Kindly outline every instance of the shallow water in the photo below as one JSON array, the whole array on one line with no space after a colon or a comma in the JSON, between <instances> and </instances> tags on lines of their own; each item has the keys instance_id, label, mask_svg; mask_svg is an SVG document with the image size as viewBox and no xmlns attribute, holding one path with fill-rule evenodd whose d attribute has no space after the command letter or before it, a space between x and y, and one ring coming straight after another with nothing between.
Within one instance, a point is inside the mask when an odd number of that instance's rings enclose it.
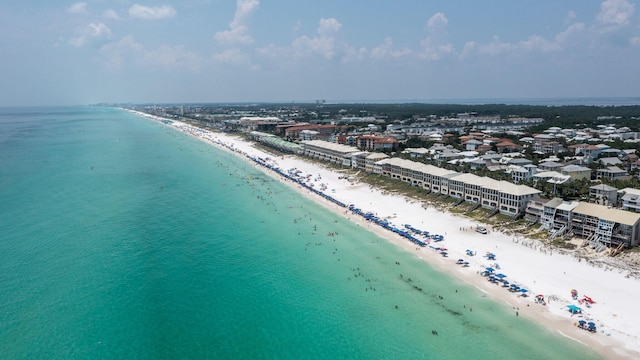
<instances>
[{"instance_id":1,"label":"shallow water","mask_svg":"<svg viewBox=\"0 0 640 360\"><path fill-rule=\"evenodd\" d=\"M234 358L317 358L528 359L599 358L584 347L513 315L512 309L483 297L479 291L429 267L425 262L305 198L236 157L154 121L113 109L77 107L63 108L0 109L0 283L0 352L3 358Z\"/></svg>"}]
</instances>

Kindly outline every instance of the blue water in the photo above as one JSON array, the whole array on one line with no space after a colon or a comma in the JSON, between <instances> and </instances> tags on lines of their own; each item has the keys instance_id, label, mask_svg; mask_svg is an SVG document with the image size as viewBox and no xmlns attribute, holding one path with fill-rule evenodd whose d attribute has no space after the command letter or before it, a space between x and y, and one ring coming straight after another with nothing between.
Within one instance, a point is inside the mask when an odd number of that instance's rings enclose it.
<instances>
[{"instance_id":1,"label":"blue water","mask_svg":"<svg viewBox=\"0 0 640 360\"><path fill-rule=\"evenodd\" d=\"M70 108L24 108L0 109L0 359L124 359L310 359L544 359L597 358L589 349L514 316L512 309L486 299L480 292L430 268L425 262L317 205L237 157L159 123L116 109L78 107Z\"/></svg>"}]
</instances>

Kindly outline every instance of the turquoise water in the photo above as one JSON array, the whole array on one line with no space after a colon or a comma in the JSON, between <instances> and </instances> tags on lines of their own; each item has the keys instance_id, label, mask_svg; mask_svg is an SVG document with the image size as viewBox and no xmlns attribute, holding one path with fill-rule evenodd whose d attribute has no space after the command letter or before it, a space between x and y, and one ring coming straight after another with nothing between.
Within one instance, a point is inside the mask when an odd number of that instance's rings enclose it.
<instances>
[{"instance_id":1,"label":"turquoise water","mask_svg":"<svg viewBox=\"0 0 640 360\"><path fill-rule=\"evenodd\" d=\"M0 109L0 357L4 359L60 358L69 359L163 359L309 359L542 359L597 358L588 349L514 316L511 309L482 297L480 292L430 268L426 263L308 200L238 158L159 123L115 109L77 107L64 108Z\"/></svg>"}]
</instances>

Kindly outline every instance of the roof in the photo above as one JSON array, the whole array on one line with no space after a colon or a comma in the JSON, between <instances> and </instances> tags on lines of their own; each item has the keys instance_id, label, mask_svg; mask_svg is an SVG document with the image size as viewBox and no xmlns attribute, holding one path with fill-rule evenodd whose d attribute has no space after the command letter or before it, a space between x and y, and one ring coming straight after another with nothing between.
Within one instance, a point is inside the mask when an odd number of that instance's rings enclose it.
<instances>
[{"instance_id":1,"label":"roof","mask_svg":"<svg viewBox=\"0 0 640 360\"><path fill-rule=\"evenodd\" d=\"M365 157L368 159L378 160L379 159L385 159L390 157L386 154L382 153L372 153Z\"/></svg>"},{"instance_id":2,"label":"roof","mask_svg":"<svg viewBox=\"0 0 640 360\"><path fill-rule=\"evenodd\" d=\"M414 153L421 154L425 154L429 153L429 149L423 148L407 148L402 152Z\"/></svg>"},{"instance_id":3,"label":"roof","mask_svg":"<svg viewBox=\"0 0 640 360\"><path fill-rule=\"evenodd\" d=\"M320 140L309 140L300 142L304 145L309 145L318 147L338 152L345 154L345 155L351 153L360 151L355 147L346 145L338 144L326 141Z\"/></svg>"},{"instance_id":4,"label":"roof","mask_svg":"<svg viewBox=\"0 0 640 360\"><path fill-rule=\"evenodd\" d=\"M618 191L620 193L625 192L623 193L629 194L640 195L640 189L628 188L624 188Z\"/></svg>"},{"instance_id":5,"label":"roof","mask_svg":"<svg viewBox=\"0 0 640 360\"><path fill-rule=\"evenodd\" d=\"M591 171L591 169L590 168L571 164L573 165L568 165L562 168L561 171L566 172L572 172L587 171Z\"/></svg>"},{"instance_id":6,"label":"roof","mask_svg":"<svg viewBox=\"0 0 640 360\"><path fill-rule=\"evenodd\" d=\"M580 202L578 206L574 209L574 213L577 213L597 217L603 220L611 221L617 223L632 226L640 221L640 213L638 213L606 207L607 206L584 202Z\"/></svg>"},{"instance_id":7,"label":"roof","mask_svg":"<svg viewBox=\"0 0 640 360\"><path fill-rule=\"evenodd\" d=\"M554 168L559 168L565 166L565 164L563 164L553 161L545 161L547 162L543 162L539 163L539 167Z\"/></svg>"},{"instance_id":8,"label":"roof","mask_svg":"<svg viewBox=\"0 0 640 360\"><path fill-rule=\"evenodd\" d=\"M611 166L601 169L597 169L598 172L613 173L626 173L626 171L616 166Z\"/></svg>"},{"instance_id":9,"label":"roof","mask_svg":"<svg viewBox=\"0 0 640 360\"><path fill-rule=\"evenodd\" d=\"M604 184L600 184L589 187L589 189L591 189L605 191L617 191L618 189L614 187Z\"/></svg>"}]
</instances>

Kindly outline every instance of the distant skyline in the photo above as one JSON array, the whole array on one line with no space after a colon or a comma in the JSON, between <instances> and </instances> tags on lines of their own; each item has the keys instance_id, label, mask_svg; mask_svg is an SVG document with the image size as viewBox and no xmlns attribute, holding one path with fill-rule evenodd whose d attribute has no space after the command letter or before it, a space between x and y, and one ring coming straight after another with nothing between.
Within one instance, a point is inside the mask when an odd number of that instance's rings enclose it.
<instances>
[{"instance_id":1,"label":"distant skyline","mask_svg":"<svg viewBox=\"0 0 640 360\"><path fill-rule=\"evenodd\" d=\"M65 105L98 103L309 102L322 98L330 102L465 99L640 97L640 18L635 0L507 1L383 0L315 1L293 0L209 0L149 1L103 0L76 2L25 0L3 4L0 13L0 52L1 66L0 106Z\"/></svg>"}]
</instances>

